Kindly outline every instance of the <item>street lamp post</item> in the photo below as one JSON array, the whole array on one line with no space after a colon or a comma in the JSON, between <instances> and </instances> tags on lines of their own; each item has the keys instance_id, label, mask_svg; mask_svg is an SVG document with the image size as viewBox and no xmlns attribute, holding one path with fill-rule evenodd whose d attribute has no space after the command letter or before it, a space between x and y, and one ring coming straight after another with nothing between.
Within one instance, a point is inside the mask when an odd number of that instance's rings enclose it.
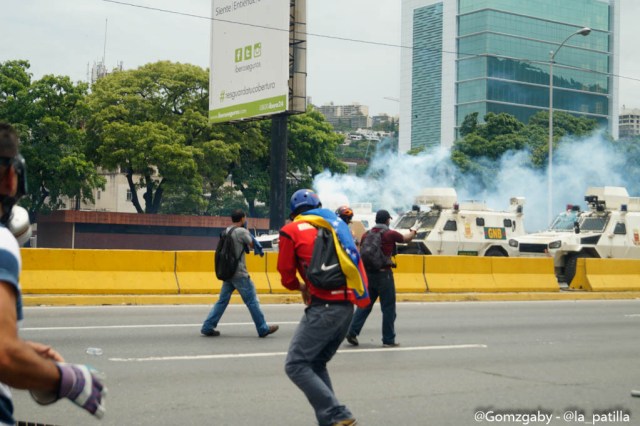
<instances>
[{"instance_id":1,"label":"street lamp post","mask_svg":"<svg viewBox=\"0 0 640 426\"><path fill-rule=\"evenodd\" d=\"M549 124L548 149L549 153L548 158L548 222L550 226L553 217L552 194L552 170L553 148L553 70L554 58L558 52L571 37L578 35L586 36L590 34L591 30L589 27L585 27L569 35L560 45L555 51L553 50L550 51L550 59L549 66L550 70L549 75Z\"/></svg>"}]
</instances>

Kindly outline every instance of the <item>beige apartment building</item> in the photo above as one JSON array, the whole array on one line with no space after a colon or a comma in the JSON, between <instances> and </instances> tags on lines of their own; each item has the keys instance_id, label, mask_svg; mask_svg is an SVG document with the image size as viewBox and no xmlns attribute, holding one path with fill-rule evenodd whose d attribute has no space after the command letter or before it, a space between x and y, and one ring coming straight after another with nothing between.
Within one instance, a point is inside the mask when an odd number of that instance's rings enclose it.
<instances>
[{"instance_id":1,"label":"beige apartment building","mask_svg":"<svg viewBox=\"0 0 640 426\"><path fill-rule=\"evenodd\" d=\"M119 171L113 172L104 171L99 169L98 173L106 179L106 183L104 189L94 189L93 194L95 203L88 203L82 202L79 207L80 210L127 213L137 213L132 201L132 194L125 174ZM75 210L75 200L67 199L64 200L64 205L63 209L70 210ZM146 189L142 188L137 191L138 197L142 205L144 204L143 195ZM136 176L133 180L137 180Z\"/></svg>"},{"instance_id":2,"label":"beige apartment building","mask_svg":"<svg viewBox=\"0 0 640 426\"><path fill-rule=\"evenodd\" d=\"M623 108L619 116L619 136L620 138L640 136L640 109L626 109L623 105Z\"/></svg>"}]
</instances>

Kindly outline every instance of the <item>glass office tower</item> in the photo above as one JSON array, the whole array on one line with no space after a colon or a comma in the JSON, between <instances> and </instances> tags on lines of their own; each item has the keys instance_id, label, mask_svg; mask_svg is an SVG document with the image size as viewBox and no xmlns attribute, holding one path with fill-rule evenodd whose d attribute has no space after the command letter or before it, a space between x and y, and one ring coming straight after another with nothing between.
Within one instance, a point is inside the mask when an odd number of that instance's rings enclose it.
<instances>
[{"instance_id":1,"label":"glass office tower","mask_svg":"<svg viewBox=\"0 0 640 426\"><path fill-rule=\"evenodd\" d=\"M554 59L554 111L563 111L596 119L617 138L617 81L612 75L617 74L618 28L618 12L614 0L403 0L403 30L411 31L411 67L408 67L409 55L403 54L401 103L410 100L411 110L401 104L400 141L401 150L424 146L450 146L456 138L457 128L468 114L477 112L481 119L488 112L511 114L526 123L534 113L549 110L549 71L550 51L555 51L568 36L584 27L593 29L588 36L575 35L559 50ZM403 44L409 42L409 37L403 33ZM439 115L434 104L440 104Z\"/></svg>"}]
</instances>

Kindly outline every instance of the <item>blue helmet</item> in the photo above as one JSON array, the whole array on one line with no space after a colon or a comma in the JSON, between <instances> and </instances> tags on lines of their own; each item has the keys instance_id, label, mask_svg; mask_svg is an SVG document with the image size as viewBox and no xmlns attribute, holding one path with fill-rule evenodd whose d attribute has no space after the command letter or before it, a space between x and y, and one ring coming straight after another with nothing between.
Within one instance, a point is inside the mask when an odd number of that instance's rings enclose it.
<instances>
[{"instance_id":1,"label":"blue helmet","mask_svg":"<svg viewBox=\"0 0 640 426\"><path fill-rule=\"evenodd\" d=\"M314 191L309 189L300 189L295 192L292 196L290 202L290 208L292 212L293 212L300 207L304 206L308 206L312 208L318 208L321 204L320 199Z\"/></svg>"}]
</instances>

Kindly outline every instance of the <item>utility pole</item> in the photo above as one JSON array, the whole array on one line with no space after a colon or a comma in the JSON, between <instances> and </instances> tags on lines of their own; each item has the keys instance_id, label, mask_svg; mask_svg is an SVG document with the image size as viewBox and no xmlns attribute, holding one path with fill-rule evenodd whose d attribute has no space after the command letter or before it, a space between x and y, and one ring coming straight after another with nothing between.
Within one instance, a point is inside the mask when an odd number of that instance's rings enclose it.
<instances>
[{"instance_id":1,"label":"utility pole","mask_svg":"<svg viewBox=\"0 0 640 426\"><path fill-rule=\"evenodd\" d=\"M270 156L270 180L271 184L270 197L270 229L279 229L285 224L286 198L287 151L288 139L288 114L279 114L272 117Z\"/></svg>"}]
</instances>

